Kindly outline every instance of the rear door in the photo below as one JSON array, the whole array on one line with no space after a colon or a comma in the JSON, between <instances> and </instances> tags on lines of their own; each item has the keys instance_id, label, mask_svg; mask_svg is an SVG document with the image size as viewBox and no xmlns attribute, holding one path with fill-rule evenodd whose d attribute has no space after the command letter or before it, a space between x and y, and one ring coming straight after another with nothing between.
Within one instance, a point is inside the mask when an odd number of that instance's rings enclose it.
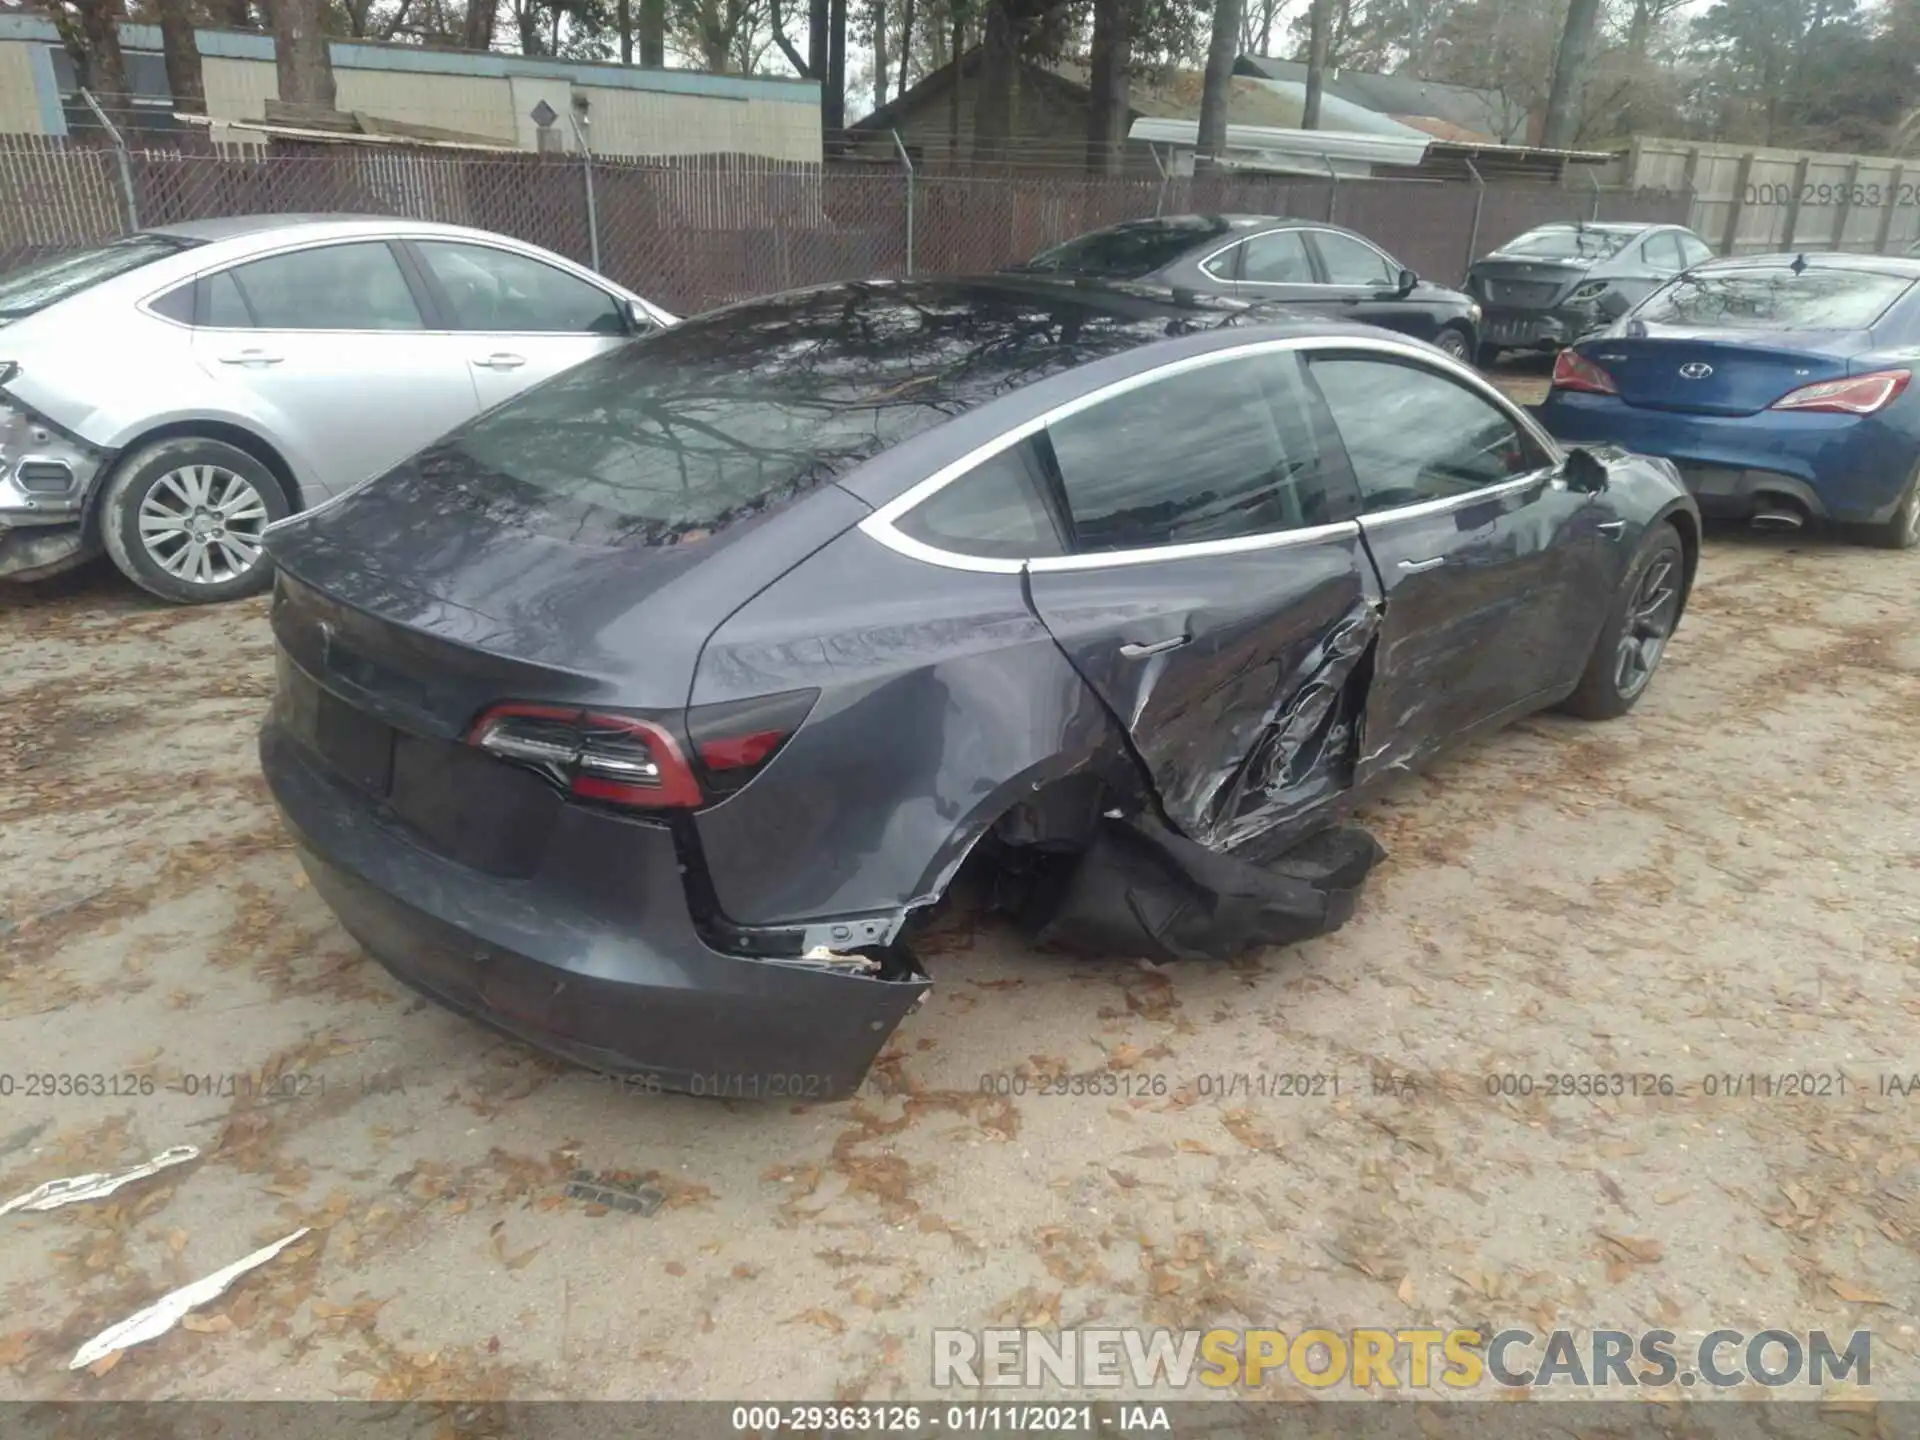
<instances>
[{"instance_id":1,"label":"rear door","mask_svg":"<svg viewBox=\"0 0 1920 1440\"><path fill-rule=\"evenodd\" d=\"M1327 309L1333 302L1320 280L1300 229L1283 229L1251 237L1207 264L1231 263L1234 292L1239 298L1281 303L1295 307Z\"/></svg>"},{"instance_id":2,"label":"rear door","mask_svg":"<svg viewBox=\"0 0 1920 1440\"><path fill-rule=\"evenodd\" d=\"M1314 354L1309 372L1341 435L1359 493L1362 532L1384 590L1386 610L1366 718L1367 746L1358 766L1358 783L1418 764L1476 725L1515 711L1577 679L1599 621L1591 600L1604 592L1601 522L1610 517L1592 496L1568 490L1552 449L1491 388L1408 354L1339 348Z\"/></svg>"},{"instance_id":3,"label":"rear door","mask_svg":"<svg viewBox=\"0 0 1920 1440\"><path fill-rule=\"evenodd\" d=\"M630 337L621 301L608 290L558 267L507 248L474 243L418 239L407 244L448 326L464 340L463 355L483 411L570 366L623 343Z\"/></svg>"},{"instance_id":4,"label":"rear door","mask_svg":"<svg viewBox=\"0 0 1920 1440\"><path fill-rule=\"evenodd\" d=\"M474 415L478 401L465 364L465 341L427 330L423 307L392 247L378 240L312 246L275 254L202 276L196 284L194 350L196 361L217 379L249 391L274 443L293 453L330 494L382 471Z\"/></svg>"},{"instance_id":5,"label":"rear door","mask_svg":"<svg viewBox=\"0 0 1920 1440\"><path fill-rule=\"evenodd\" d=\"M1408 302L1399 290L1400 264L1373 246L1353 236L1335 230L1316 229L1306 233L1317 256L1336 317L1377 325L1430 341L1438 332L1438 322L1429 307Z\"/></svg>"},{"instance_id":6,"label":"rear door","mask_svg":"<svg viewBox=\"0 0 1920 1440\"><path fill-rule=\"evenodd\" d=\"M1032 560L1028 567L1031 604L1077 669L1129 733L1169 818L1192 838L1220 849L1312 817L1351 786L1359 710L1356 675L1379 620L1379 590L1360 543L1351 487L1330 437L1319 431L1295 349L1270 342L1180 361L1116 388L1051 421L1037 442L1064 495L1074 554Z\"/></svg>"}]
</instances>

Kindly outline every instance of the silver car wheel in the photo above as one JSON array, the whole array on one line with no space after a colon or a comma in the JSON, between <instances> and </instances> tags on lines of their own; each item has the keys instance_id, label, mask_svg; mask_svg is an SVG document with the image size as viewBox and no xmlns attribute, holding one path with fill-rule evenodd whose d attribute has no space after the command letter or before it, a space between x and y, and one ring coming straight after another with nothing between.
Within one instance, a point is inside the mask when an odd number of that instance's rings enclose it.
<instances>
[{"instance_id":1,"label":"silver car wheel","mask_svg":"<svg viewBox=\"0 0 1920 1440\"><path fill-rule=\"evenodd\" d=\"M251 481L217 464L187 465L168 472L154 482L139 507L138 528L143 547L157 565L185 583L210 586L228 582L251 572L263 559L263 534L270 519L266 505Z\"/></svg>"},{"instance_id":2,"label":"silver car wheel","mask_svg":"<svg viewBox=\"0 0 1920 1440\"><path fill-rule=\"evenodd\" d=\"M1444 353L1463 362L1469 360L1469 349L1466 337L1456 330L1449 328L1441 331L1433 342Z\"/></svg>"}]
</instances>

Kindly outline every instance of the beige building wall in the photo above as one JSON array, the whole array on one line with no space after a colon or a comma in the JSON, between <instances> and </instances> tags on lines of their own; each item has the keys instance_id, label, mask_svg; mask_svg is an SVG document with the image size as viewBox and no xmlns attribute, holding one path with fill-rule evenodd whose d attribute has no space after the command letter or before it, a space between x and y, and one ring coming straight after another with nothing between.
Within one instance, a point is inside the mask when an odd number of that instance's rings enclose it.
<instances>
[{"instance_id":1,"label":"beige building wall","mask_svg":"<svg viewBox=\"0 0 1920 1440\"><path fill-rule=\"evenodd\" d=\"M510 144L518 142L518 129L513 115L511 85L506 78L449 75L335 67L336 105L342 111L361 111L381 118L465 132Z\"/></svg>"},{"instance_id":2,"label":"beige building wall","mask_svg":"<svg viewBox=\"0 0 1920 1440\"><path fill-rule=\"evenodd\" d=\"M590 101L591 142L596 153L612 156L666 155L720 152L747 153L799 161L819 161L822 150L818 106L753 99L725 99L698 95L580 86Z\"/></svg>"},{"instance_id":3,"label":"beige building wall","mask_svg":"<svg viewBox=\"0 0 1920 1440\"><path fill-rule=\"evenodd\" d=\"M20 43L0 42L0 133L39 132L43 130L29 46Z\"/></svg>"}]
</instances>

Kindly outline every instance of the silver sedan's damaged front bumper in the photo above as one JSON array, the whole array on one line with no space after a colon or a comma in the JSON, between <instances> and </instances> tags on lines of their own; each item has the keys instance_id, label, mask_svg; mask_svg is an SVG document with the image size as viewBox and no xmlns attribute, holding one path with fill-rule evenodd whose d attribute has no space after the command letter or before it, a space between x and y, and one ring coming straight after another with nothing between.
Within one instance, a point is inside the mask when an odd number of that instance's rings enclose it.
<instances>
[{"instance_id":1,"label":"silver sedan's damaged front bumper","mask_svg":"<svg viewBox=\"0 0 1920 1440\"><path fill-rule=\"evenodd\" d=\"M85 525L86 506L95 484L111 456L106 452L67 432L6 396L0 394L0 579L33 580L56 574L90 558L99 547Z\"/></svg>"}]
</instances>

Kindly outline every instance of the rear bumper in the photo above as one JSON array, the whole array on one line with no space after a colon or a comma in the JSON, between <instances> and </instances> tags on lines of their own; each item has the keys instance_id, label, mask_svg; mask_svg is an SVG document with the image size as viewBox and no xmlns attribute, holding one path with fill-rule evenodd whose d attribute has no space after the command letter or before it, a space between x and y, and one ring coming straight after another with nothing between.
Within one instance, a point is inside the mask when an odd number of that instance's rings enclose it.
<instances>
[{"instance_id":1,"label":"rear bumper","mask_svg":"<svg viewBox=\"0 0 1920 1440\"><path fill-rule=\"evenodd\" d=\"M1509 349L1557 349L1572 343L1598 322L1592 309L1523 310L1485 305L1481 327L1481 343Z\"/></svg>"},{"instance_id":2,"label":"rear bumper","mask_svg":"<svg viewBox=\"0 0 1920 1440\"><path fill-rule=\"evenodd\" d=\"M100 551L98 544L89 541L80 520L51 525L36 523L12 528L6 516L0 516L0 579L24 582L49 578L84 563Z\"/></svg>"},{"instance_id":3,"label":"rear bumper","mask_svg":"<svg viewBox=\"0 0 1920 1440\"><path fill-rule=\"evenodd\" d=\"M1557 439L1572 442L1608 442L1673 460L1706 515L1746 519L1768 500L1792 499L1815 517L1845 523L1881 523L1893 516L1920 455L1914 443L1878 420L1840 415L1765 412L1744 416L1700 415L1630 406L1614 397L1553 389L1535 413Z\"/></svg>"},{"instance_id":4,"label":"rear bumper","mask_svg":"<svg viewBox=\"0 0 1920 1440\"><path fill-rule=\"evenodd\" d=\"M882 1044L929 987L924 979L888 981L801 964L739 958L709 949L694 926L671 832L663 826L601 816L622 861L619 883L606 888L604 905L527 880L490 877L436 854L411 838L404 826L270 721L259 738L263 770L313 884L350 934L394 976L458 1012L586 1067L689 1093L746 1098L829 1099L855 1090Z\"/></svg>"}]
</instances>

